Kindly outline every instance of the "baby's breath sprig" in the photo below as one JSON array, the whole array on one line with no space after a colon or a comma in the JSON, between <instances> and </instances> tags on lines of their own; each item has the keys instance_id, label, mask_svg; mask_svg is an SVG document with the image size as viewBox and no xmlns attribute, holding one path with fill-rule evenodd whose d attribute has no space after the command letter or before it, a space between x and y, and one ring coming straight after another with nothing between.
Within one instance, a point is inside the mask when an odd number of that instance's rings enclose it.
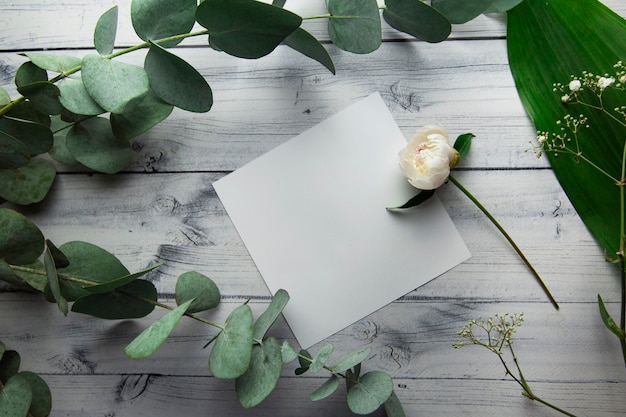
<instances>
[{"instance_id":1,"label":"baby's breath sprig","mask_svg":"<svg viewBox=\"0 0 626 417\"><path fill-rule=\"evenodd\" d=\"M513 336L524 321L524 312L516 314L512 314L507 313L503 315L497 314L485 320L481 317L469 321L457 334L458 338L456 343L452 343L454 348L460 348L473 345L483 347L496 354L505 368L505 373L521 386L523 390L522 395L532 400L547 406L567 416L575 417L575 415L552 404L542 399L534 394L523 374L513 348ZM507 361L508 356L513 360L515 366L514 371Z\"/></svg>"}]
</instances>

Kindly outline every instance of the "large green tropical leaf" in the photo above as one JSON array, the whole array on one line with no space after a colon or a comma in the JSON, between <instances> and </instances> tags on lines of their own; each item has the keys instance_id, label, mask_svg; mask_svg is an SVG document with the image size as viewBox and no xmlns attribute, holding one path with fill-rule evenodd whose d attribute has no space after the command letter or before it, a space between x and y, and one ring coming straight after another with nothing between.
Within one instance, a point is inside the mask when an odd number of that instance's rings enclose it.
<instances>
[{"instance_id":1,"label":"large green tropical leaf","mask_svg":"<svg viewBox=\"0 0 626 417\"><path fill-rule=\"evenodd\" d=\"M621 178L621 167L626 129L600 112L592 112L579 105L564 105L559 94L553 91L553 83L568 84L571 76L587 71L600 75L613 71L613 65L620 60L626 60L626 21L596 0L526 0L508 12L507 44L510 67L521 100L538 131L557 131L556 122L568 113L576 115L583 113L588 117L589 129L584 129L577 135L582 154L616 178ZM620 212L619 187L605 176L580 159L565 155L556 156L552 153L547 153L558 179L578 213L596 239L610 253L615 254L619 247L620 239ZM604 107L609 109L625 103L612 102L613 97L608 97Z\"/></svg>"}]
</instances>

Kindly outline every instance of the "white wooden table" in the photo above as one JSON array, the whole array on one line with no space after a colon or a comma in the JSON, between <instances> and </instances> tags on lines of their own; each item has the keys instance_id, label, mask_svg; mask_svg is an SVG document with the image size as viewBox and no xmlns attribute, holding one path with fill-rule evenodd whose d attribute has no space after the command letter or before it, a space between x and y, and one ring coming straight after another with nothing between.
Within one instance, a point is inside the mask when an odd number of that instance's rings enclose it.
<instances>
[{"instance_id":1,"label":"white wooden table","mask_svg":"<svg viewBox=\"0 0 626 417\"><path fill-rule=\"evenodd\" d=\"M133 141L134 158L124 173L110 176L63 168L46 202L21 209L57 244L72 240L90 241L118 255L130 270L138 270L159 259L167 264L151 275L164 303L172 303L174 279L191 268L214 278L225 298L213 318L222 322L230 310L248 299L257 314L268 304L269 292L215 193L211 183L374 91L379 91L406 136L424 124L441 124L454 136L469 131L476 135L472 152L455 174L501 222L529 257L562 307L556 312L517 256L483 215L451 184L438 193L473 255L471 259L433 281L329 338L339 353L369 345L373 354L363 367L389 372L408 416L552 416L558 414L521 396L521 390L504 372L495 355L477 347L453 350L456 333L469 319L501 313L525 312L526 322L517 335L516 349L525 375L536 394L580 416L622 416L625 408L626 371L617 339L602 325L595 299L599 292L616 315L620 296L617 269L605 263L603 253L587 231L561 189L546 161L526 151L535 132L519 101L507 64L504 18L484 17L455 28L450 39L438 45L411 40L385 29L385 42L377 52L363 56L349 54L327 45L338 71L335 77L317 63L283 47L263 59L248 62L207 49L198 38L177 52L199 69L212 86L216 103L207 115L176 111L163 123ZM3 288L0 297L0 336L4 344L22 354L22 368L40 373L53 390L53 416L349 416L342 393L316 404L307 395L323 382L325 375L293 376L294 363L286 367L276 392L260 406L247 412L238 405L232 382L214 379L207 370L206 328L192 321L184 322L160 350L149 359L134 361L125 356L122 349L162 311L137 321L109 322L72 313L65 319L54 306L35 296ZM0 84L11 92L14 72L23 59L17 52L47 50L80 56L90 52L93 26L101 13L117 3L120 7L119 46L137 44L129 19L130 0L56 2L49 0L3 0L0 6ZM306 15L319 10L322 0L309 0L294 10ZM273 332L282 338L294 339L283 320ZM626 16L626 6L621 0L605 0L620 15ZM323 22L313 22L307 26L316 36L325 38ZM143 54L127 58L139 63Z\"/></svg>"}]
</instances>

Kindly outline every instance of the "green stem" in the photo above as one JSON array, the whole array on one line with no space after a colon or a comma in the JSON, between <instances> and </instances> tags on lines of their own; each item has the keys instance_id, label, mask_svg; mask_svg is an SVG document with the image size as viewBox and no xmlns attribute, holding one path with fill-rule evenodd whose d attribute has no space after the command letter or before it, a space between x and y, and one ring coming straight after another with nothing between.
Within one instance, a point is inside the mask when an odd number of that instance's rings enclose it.
<instances>
[{"instance_id":1,"label":"green stem","mask_svg":"<svg viewBox=\"0 0 626 417\"><path fill-rule=\"evenodd\" d=\"M554 307L558 310L559 306L540 276L518 246L509 235L506 231L490 213L459 181L450 174L449 180L461 190L485 215L507 240L531 272Z\"/></svg>"}]
</instances>

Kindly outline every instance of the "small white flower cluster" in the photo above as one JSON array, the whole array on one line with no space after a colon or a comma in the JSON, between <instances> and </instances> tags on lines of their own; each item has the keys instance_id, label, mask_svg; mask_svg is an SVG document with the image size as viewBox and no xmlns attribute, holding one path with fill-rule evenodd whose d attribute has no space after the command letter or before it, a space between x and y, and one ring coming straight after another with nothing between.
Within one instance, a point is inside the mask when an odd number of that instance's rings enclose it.
<instances>
[{"instance_id":1,"label":"small white flower cluster","mask_svg":"<svg viewBox=\"0 0 626 417\"><path fill-rule=\"evenodd\" d=\"M574 117L568 114L562 120L558 120L556 123L559 128L558 132L537 131L536 143L531 142L533 146L533 150L538 158L542 156L544 151L552 151L556 157L559 151L576 154L579 151L572 151L567 149L568 144L577 138L577 135L581 128L589 128L587 117L581 114L578 117Z\"/></svg>"},{"instance_id":2,"label":"small white flower cluster","mask_svg":"<svg viewBox=\"0 0 626 417\"><path fill-rule=\"evenodd\" d=\"M485 320L481 317L469 321L467 325L457 333L458 338L457 342L453 344L453 348L459 348L471 345L477 345L485 347L497 354L501 355L503 347L511 346L513 342L512 337L516 333L517 328L521 326L524 320L524 312L511 315L508 313L501 315L498 314ZM476 335L473 329L478 329L485 335ZM481 337L485 337L484 341Z\"/></svg>"},{"instance_id":3,"label":"small white flower cluster","mask_svg":"<svg viewBox=\"0 0 626 417\"><path fill-rule=\"evenodd\" d=\"M561 100L564 103L570 103L579 102L579 95L586 89L590 91L599 98L605 90L611 87L623 90L626 83L626 68L621 60L614 65L615 72L612 74L597 75L584 70L580 76L571 76L570 82L566 85L559 83L554 84L554 91L562 93Z\"/></svg>"}]
</instances>

